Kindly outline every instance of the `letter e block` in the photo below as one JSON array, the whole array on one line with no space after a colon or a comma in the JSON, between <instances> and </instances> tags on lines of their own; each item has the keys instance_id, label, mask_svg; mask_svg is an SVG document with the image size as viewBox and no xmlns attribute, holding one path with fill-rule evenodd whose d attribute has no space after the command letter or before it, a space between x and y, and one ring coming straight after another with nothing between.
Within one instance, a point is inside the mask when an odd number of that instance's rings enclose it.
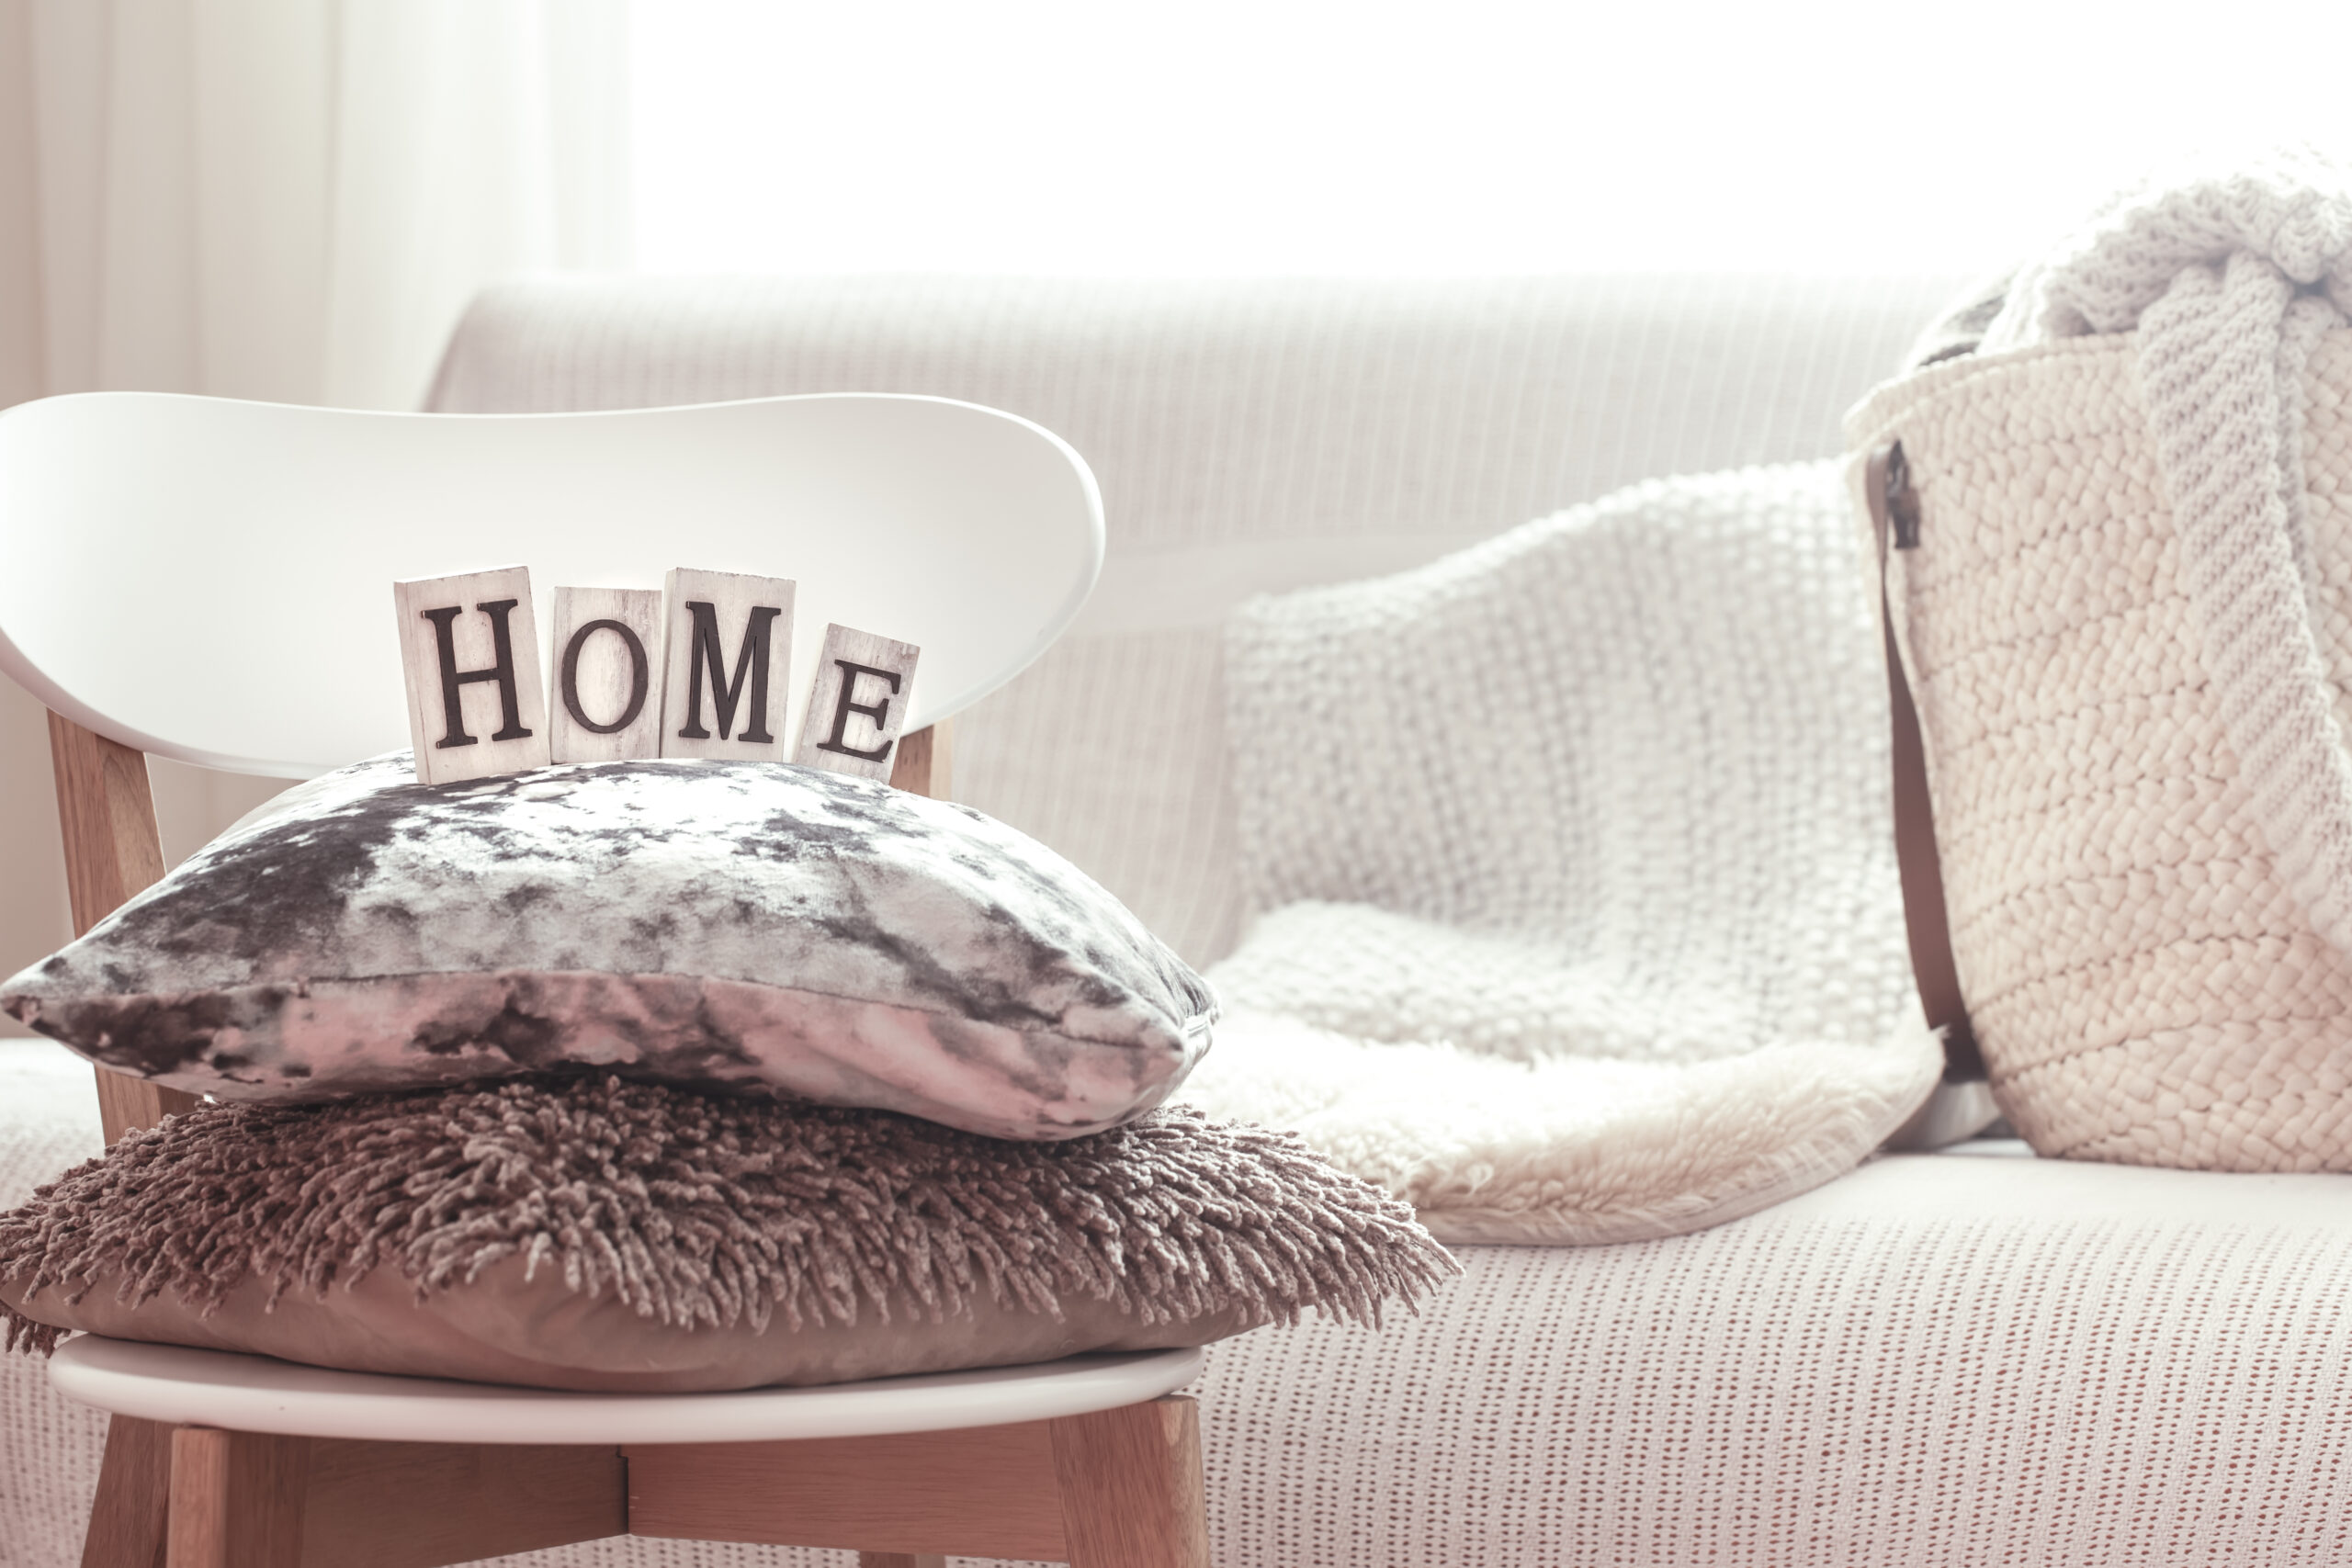
<instances>
[{"instance_id":1,"label":"letter e block","mask_svg":"<svg viewBox=\"0 0 2352 1568\"><path fill-rule=\"evenodd\" d=\"M555 763L616 761L660 756L663 595L660 590L556 587L552 608L555 690L548 709L551 755Z\"/></svg>"},{"instance_id":2,"label":"letter e block","mask_svg":"<svg viewBox=\"0 0 2352 1568\"><path fill-rule=\"evenodd\" d=\"M670 571L665 591L666 649L660 755L782 761L796 583L789 580L680 569Z\"/></svg>"},{"instance_id":3,"label":"letter e block","mask_svg":"<svg viewBox=\"0 0 2352 1568\"><path fill-rule=\"evenodd\" d=\"M536 622L527 570L519 567L393 584L417 777L421 783L438 784L497 775L548 765L550 757Z\"/></svg>"},{"instance_id":4,"label":"letter e block","mask_svg":"<svg viewBox=\"0 0 2352 1568\"><path fill-rule=\"evenodd\" d=\"M794 760L803 765L886 781L890 777L892 758L909 708L919 650L916 646L833 624L829 625L812 687L811 698Z\"/></svg>"}]
</instances>

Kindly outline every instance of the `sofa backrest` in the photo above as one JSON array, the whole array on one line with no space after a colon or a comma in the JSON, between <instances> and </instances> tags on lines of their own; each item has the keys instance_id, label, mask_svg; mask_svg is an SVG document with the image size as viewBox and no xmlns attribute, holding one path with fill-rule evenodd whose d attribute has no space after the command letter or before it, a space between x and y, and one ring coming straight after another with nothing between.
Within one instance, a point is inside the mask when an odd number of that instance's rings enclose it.
<instances>
[{"instance_id":1,"label":"sofa backrest","mask_svg":"<svg viewBox=\"0 0 2352 1568\"><path fill-rule=\"evenodd\" d=\"M501 286L478 299L452 340L429 404L438 412L503 412L648 406L818 391L916 392L977 401L1033 419L1069 440L1094 468L1104 500L1110 549L1093 605L1056 652L960 723L955 795L1047 840L1095 874L1196 963L1229 950L1242 924L1224 760L1218 618L1246 594L1394 570L1642 478L1833 455L1842 411L1893 370L1911 340L1960 286L1955 278L1820 279L1691 275L1392 282L846 278L552 278Z\"/></svg>"}]
</instances>

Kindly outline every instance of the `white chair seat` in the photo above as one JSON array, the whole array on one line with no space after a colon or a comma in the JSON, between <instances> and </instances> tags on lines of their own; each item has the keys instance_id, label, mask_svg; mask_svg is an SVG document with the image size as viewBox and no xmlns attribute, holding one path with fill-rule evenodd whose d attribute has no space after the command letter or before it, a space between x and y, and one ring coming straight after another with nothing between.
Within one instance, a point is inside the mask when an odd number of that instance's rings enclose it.
<instances>
[{"instance_id":1,"label":"white chair seat","mask_svg":"<svg viewBox=\"0 0 2352 1568\"><path fill-rule=\"evenodd\" d=\"M833 1438L952 1429L1059 1418L1136 1404L1167 1394L1195 1378L1205 1361L1201 1348L1080 1356L1046 1363L806 1388L775 1388L721 1393L622 1394L556 1391L338 1371L261 1357L83 1336L62 1344L50 1361L50 1382L65 1397L117 1414L160 1422L315 1438L489 1444L703 1443Z\"/></svg>"}]
</instances>

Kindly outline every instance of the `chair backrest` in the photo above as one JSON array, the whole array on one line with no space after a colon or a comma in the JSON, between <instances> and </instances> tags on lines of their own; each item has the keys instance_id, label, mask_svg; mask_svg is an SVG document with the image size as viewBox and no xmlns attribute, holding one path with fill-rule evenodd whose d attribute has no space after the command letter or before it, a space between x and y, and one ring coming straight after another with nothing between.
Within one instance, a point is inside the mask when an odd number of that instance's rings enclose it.
<instances>
[{"instance_id":1,"label":"chair backrest","mask_svg":"<svg viewBox=\"0 0 2352 1568\"><path fill-rule=\"evenodd\" d=\"M1078 614L1101 568L1104 526L1093 477L1069 446L1032 423L963 402L907 396L808 396L619 412L482 417L362 412L150 393L51 398L0 412L0 668L64 717L126 746L187 762L276 776L302 777L405 744L408 733L390 583L517 563L530 567L544 629L554 585L660 587L666 569L682 566L795 578L794 722L828 621L917 644L922 650L906 728L935 724L1001 685L1039 655Z\"/></svg>"}]
</instances>

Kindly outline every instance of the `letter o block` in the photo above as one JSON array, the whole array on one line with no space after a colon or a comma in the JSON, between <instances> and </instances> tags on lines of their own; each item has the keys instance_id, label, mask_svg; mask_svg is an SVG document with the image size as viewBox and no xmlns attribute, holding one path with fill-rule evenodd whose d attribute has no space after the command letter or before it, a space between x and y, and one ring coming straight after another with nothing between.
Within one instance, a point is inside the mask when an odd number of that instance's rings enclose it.
<instances>
[{"instance_id":1,"label":"letter o block","mask_svg":"<svg viewBox=\"0 0 2352 1568\"><path fill-rule=\"evenodd\" d=\"M661 750L663 594L657 590L559 587L554 590L551 646L555 693L548 705L551 758L555 763L601 761L659 757Z\"/></svg>"}]
</instances>

